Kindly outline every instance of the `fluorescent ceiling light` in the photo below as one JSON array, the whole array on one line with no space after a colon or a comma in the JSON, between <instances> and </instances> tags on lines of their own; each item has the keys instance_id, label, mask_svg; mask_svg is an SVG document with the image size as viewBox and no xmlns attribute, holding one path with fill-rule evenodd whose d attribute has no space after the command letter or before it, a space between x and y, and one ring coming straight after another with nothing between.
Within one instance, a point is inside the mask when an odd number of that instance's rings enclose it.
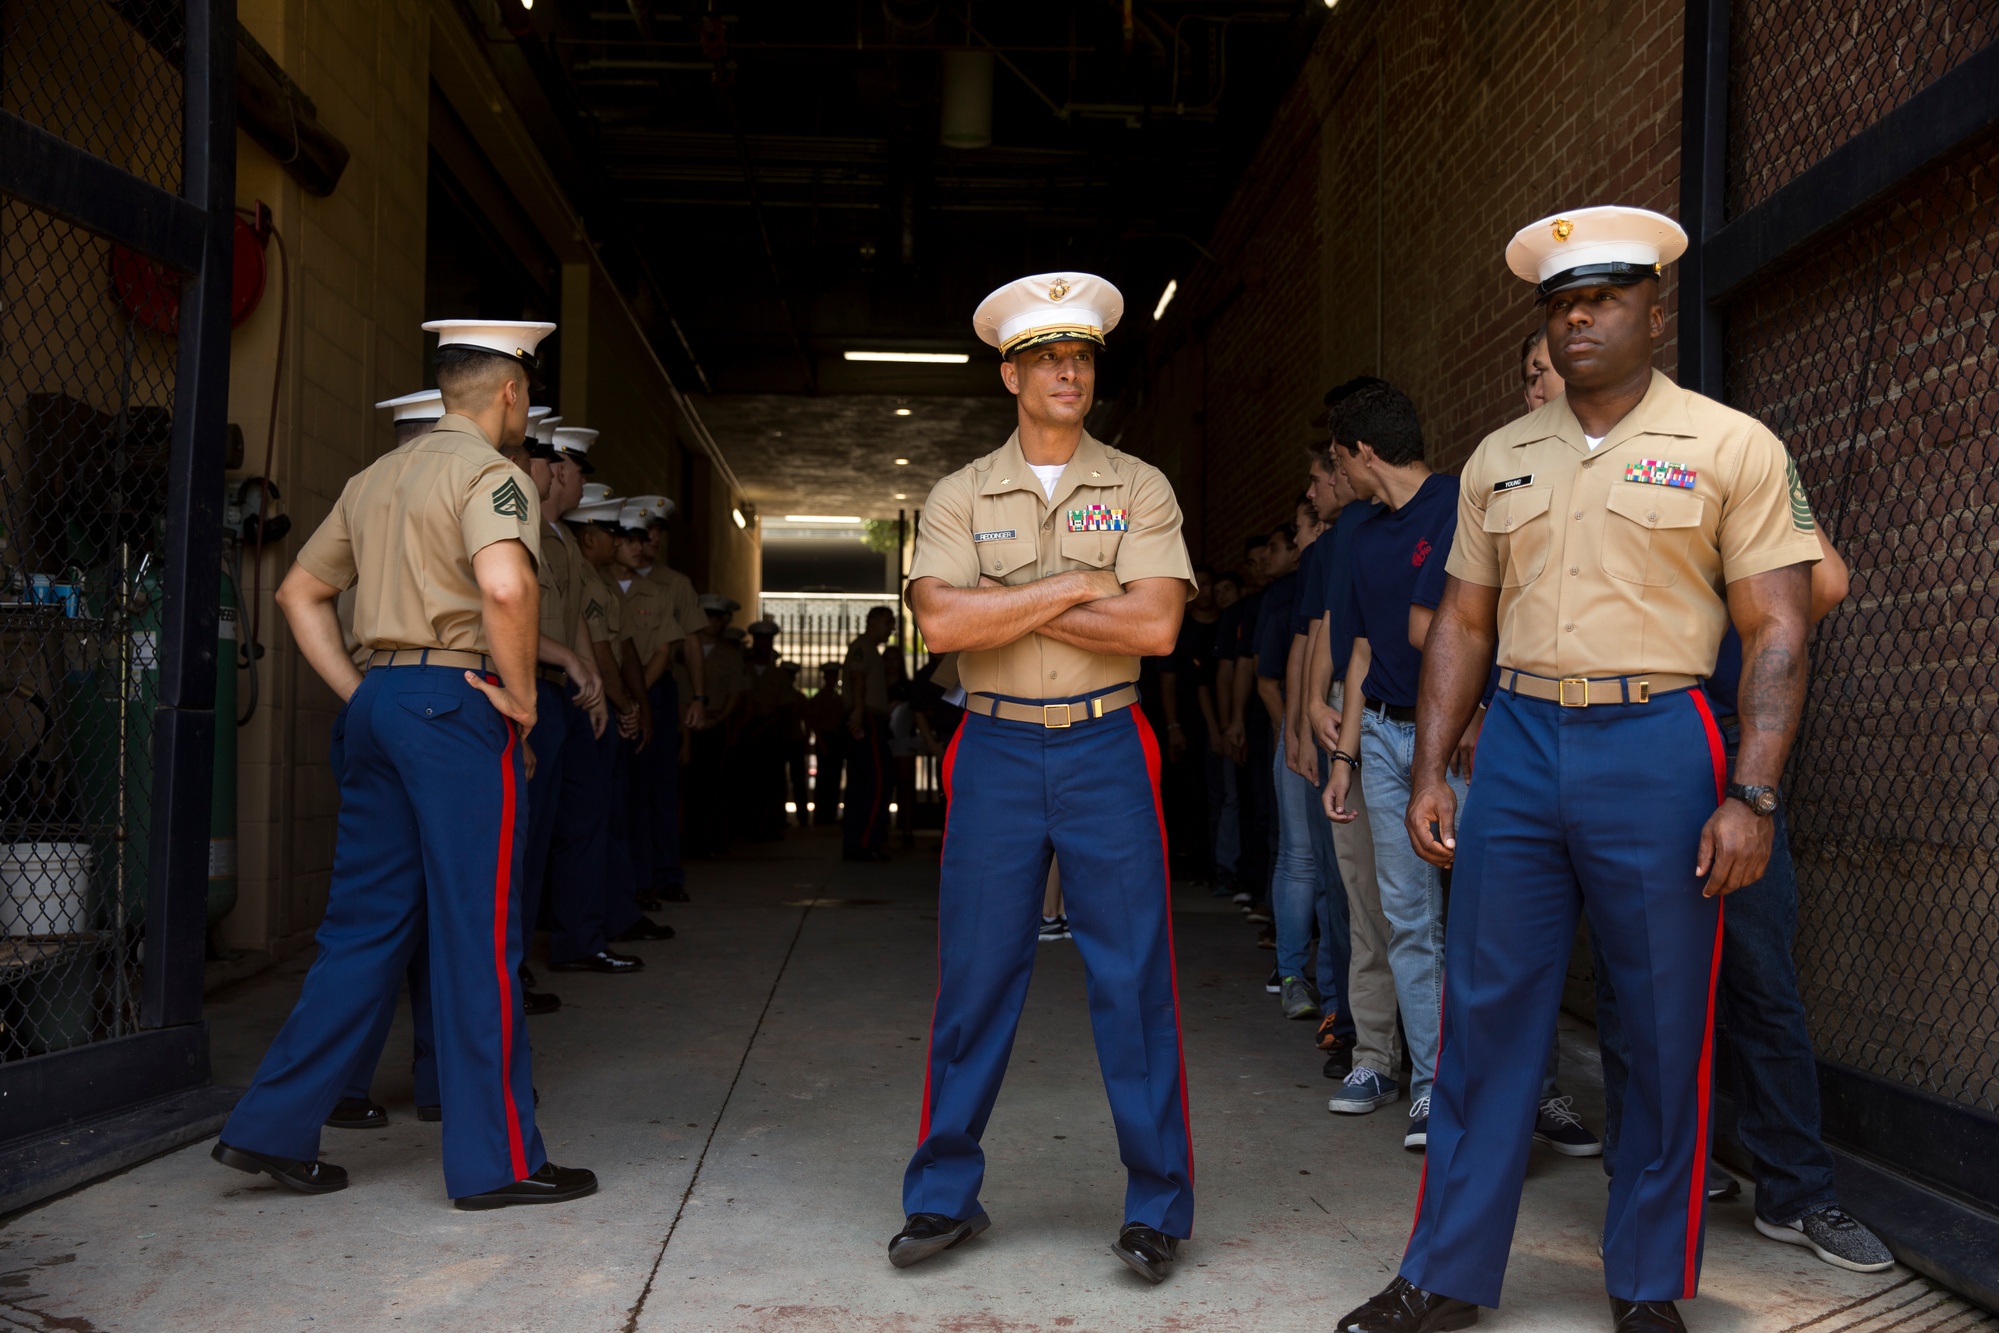
<instances>
[{"instance_id":1,"label":"fluorescent ceiling light","mask_svg":"<svg viewBox=\"0 0 1999 1333\"><path fill-rule=\"evenodd\" d=\"M1153 314L1155 322L1160 320L1177 293L1177 280L1169 279L1157 302Z\"/></svg>"},{"instance_id":2,"label":"fluorescent ceiling light","mask_svg":"<svg viewBox=\"0 0 1999 1333\"><path fill-rule=\"evenodd\" d=\"M732 507L731 514L733 520L737 528L747 530L748 522L740 507Z\"/></svg>"},{"instance_id":3,"label":"fluorescent ceiling light","mask_svg":"<svg viewBox=\"0 0 1999 1333\"><path fill-rule=\"evenodd\" d=\"M928 364L965 364L969 362L969 355L962 353L937 353L890 351L850 351L843 354L845 360L853 362L874 362Z\"/></svg>"},{"instance_id":4,"label":"fluorescent ceiling light","mask_svg":"<svg viewBox=\"0 0 1999 1333\"><path fill-rule=\"evenodd\" d=\"M894 415L901 417L907 417L913 414L910 408L898 408L894 410Z\"/></svg>"},{"instance_id":5,"label":"fluorescent ceiling light","mask_svg":"<svg viewBox=\"0 0 1999 1333\"><path fill-rule=\"evenodd\" d=\"M895 465L902 466L907 466L911 462L907 457L898 457L893 460Z\"/></svg>"},{"instance_id":6,"label":"fluorescent ceiling light","mask_svg":"<svg viewBox=\"0 0 1999 1333\"><path fill-rule=\"evenodd\" d=\"M828 525L860 525L863 520L858 516L795 514L785 516L785 521L792 523Z\"/></svg>"}]
</instances>

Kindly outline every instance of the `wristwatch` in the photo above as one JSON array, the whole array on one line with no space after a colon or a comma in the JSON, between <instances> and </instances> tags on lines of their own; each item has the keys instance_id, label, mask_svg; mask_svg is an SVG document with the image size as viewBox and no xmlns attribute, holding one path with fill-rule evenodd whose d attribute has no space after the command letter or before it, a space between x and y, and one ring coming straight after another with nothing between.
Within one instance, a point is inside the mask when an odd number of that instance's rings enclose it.
<instances>
[{"instance_id":1,"label":"wristwatch","mask_svg":"<svg viewBox=\"0 0 1999 1333\"><path fill-rule=\"evenodd\" d=\"M1726 789L1726 796L1742 801L1758 816L1767 817L1774 815L1780 804L1779 790L1773 786L1747 786L1740 784L1730 784Z\"/></svg>"}]
</instances>

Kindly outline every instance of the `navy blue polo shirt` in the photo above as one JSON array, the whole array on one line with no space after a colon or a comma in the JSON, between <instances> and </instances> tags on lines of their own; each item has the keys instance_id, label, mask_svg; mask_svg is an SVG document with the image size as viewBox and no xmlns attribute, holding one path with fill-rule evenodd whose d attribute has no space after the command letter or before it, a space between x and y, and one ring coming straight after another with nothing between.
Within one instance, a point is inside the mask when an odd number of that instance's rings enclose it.
<instances>
[{"instance_id":1,"label":"navy blue polo shirt","mask_svg":"<svg viewBox=\"0 0 1999 1333\"><path fill-rule=\"evenodd\" d=\"M1400 509L1375 514L1354 531L1353 572L1347 602L1346 620L1353 637L1369 639L1372 665L1361 687L1366 698L1410 708L1416 704L1422 654L1409 643L1409 618L1417 581L1426 564L1447 559L1456 526L1459 484L1455 476L1432 474Z\"/></svg>"},{"instance_id":2,"label":"navy blue polo shirt","mask_svg":"<svg viewBox=\"0 0 1999 1333\"><path fill-rule=\"evenodd\" d=\"M1236 634L1233 646L1233 655L1239 658L1252 658L1256 655L1255 632L1261 618L1261 612L1267 589L1248 594L1239 605L1243 613L1236 626Z\"/></svg>"},{"instance_id":3,"label":"navy blue polo shirt","mask_svg":"<svg viewBox=\"0 0 1999 1333\"><path fill-rule=\"evenodd\" d=\"M1258 676L1282 681L1285 677L1289 651L1294 635L1294 608L1301 582L1299 572L1293 571L1277 578L1265 591L1255 633L1255 652Z\"/></svg>"},{"instance_id":4,"label":"navy blue polo shirt","mask_svg":"<svg viewBox=\"0 0 1999 1333\"><path fill-rule=\"evenodd\" d=\"M1216 623L1212 651L1213 658L1216 662L1237 657L1237 643L1243 618L1251 608L1246 595L1223 611ZM1207 682L1214 683L1212 675Z\"/></svg>"},{"instance_id":5,"label":"navy blue polo shirt","mask_svg":"<svg viewBox=\"0 0 1999 1333\"><path fill-rule=\"evenodd\" d=\"M1378 502L1356 502L1344 506L1331 527L1310 549L1325 551L1317 566L1317 587L1309 598L1301 598L1301 603L1309 601L1313 619L1331 614L1329 647L1331 652L1334 683L1343 680L1351 654L1353 635L1347 626L1345 616L1353 569L1353 538L1360 525L1385 510Z\"/></svg>"},{"instance_id":6,"label":"navy blue polo shirt","mask_svg":"<svg viewBox=\"0 0 1999 1333\"><path fill-rule=\"evenodd\" d=\"M1329 532L1323 532L1302 553L1296 573L1297 578L1292 617L1292 632L1297 635L1308 634L1312 623L1316 621L1321 613L1315 601L1319 589L1320 571L1320 558L1330 551Z\"/></svg>"}]
</instances>

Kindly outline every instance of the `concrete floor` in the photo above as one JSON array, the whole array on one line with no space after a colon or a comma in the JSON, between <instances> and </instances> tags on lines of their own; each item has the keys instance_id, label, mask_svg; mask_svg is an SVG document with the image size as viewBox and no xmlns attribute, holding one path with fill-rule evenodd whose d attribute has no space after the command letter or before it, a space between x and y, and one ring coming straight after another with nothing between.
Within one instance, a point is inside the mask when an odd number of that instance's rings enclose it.
<instances>
[{"instance_id":1,"label":"concrete floor","mask_svg":"<svg viewBox=\"0 0 1999 1333\"><path fill-rule=\"evenodd\" d=\"M641 947L652 965L640 977L549 977L566 1002L561 1013L531 1021L542 1125L554 1161L595 1168L605 1185L596 1197L564 1207L466 1215L449 1208L437 1163L437 1127L416 1121L409 1092L405 1017L375 1087L393 1122L381 1132L325 1132L324 1153L353 1172L349 1191L310 1199L214 1165L201 1143L12 1218L0 1230L0 1328L44 1330L605 1330L867 1330L1023 1333L1027 1330L1273 1330L1325 1325L1388 1281L1406 1238L1421 1159L1400 1148L1405 1106L1359 1118L1333 1117L1307 1024L1283 1022L1259 984L1270 962L1234 911L1196 890L1177 895L1178 950L1200 1189L1198 1232L1169 1283L1150 1289L1108 1255L1124 1188L1087 1026L1082 975L1073 946L1045 945L1008 1080L987 1139L989 1233L916 1269L892 1270L882 1246L900 1224L899 1178L914 1136L934 975L934 851L903 852L892 867L842 865L823 836L693 870L693 903L671 909L679 940ZM1702 1298L1683 1307L1696 1332L1999 1329L1995 1321L1907 1272L1851 1275L1756 1235L1746 1199L1714 1210ZM1605 1187L1598 1165L1535 1150L1504 1306L1480 1327L1596 1331L1608 1324L1595 1248ZM211 999L218 1081L244 1082L291 1004L306 962L301 958ZM1566 1032L1570 1087L1592 1122L1601 1118L1588 1030Z\"/></svg>"}]
</instances>

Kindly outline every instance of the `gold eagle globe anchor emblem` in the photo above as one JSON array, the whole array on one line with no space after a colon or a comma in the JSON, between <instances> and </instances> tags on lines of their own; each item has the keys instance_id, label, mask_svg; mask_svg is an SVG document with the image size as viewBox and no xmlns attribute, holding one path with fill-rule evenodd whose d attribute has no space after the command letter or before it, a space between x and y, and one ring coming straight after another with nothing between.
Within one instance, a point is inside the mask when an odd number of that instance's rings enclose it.
<instances>
[{"instance_id":1,"label":"gold eagle globe anchor emblem","mask_svg":"<svg viewBox=\"0 0 1999 1333\"><path fill-rule=\"evenodd\" d=\"M1058 280L1051 284L1048 290L1048 296L1051 301L1061 301L1071 290L1067 280Z\"/></svg>"},{"instance_id":2,"label":"gold eagle globe anchor emblem","mask_svg":"<svg viewBox=\"0 0 1999 1333\"><path fill-rule=\"evenodd\" d=\"M1559 242L1566 242L1573 233L1574 225L1571 220L1564 218L1555 221L1552 228L1553 237Z\"/></svg>"}]
</instances>

